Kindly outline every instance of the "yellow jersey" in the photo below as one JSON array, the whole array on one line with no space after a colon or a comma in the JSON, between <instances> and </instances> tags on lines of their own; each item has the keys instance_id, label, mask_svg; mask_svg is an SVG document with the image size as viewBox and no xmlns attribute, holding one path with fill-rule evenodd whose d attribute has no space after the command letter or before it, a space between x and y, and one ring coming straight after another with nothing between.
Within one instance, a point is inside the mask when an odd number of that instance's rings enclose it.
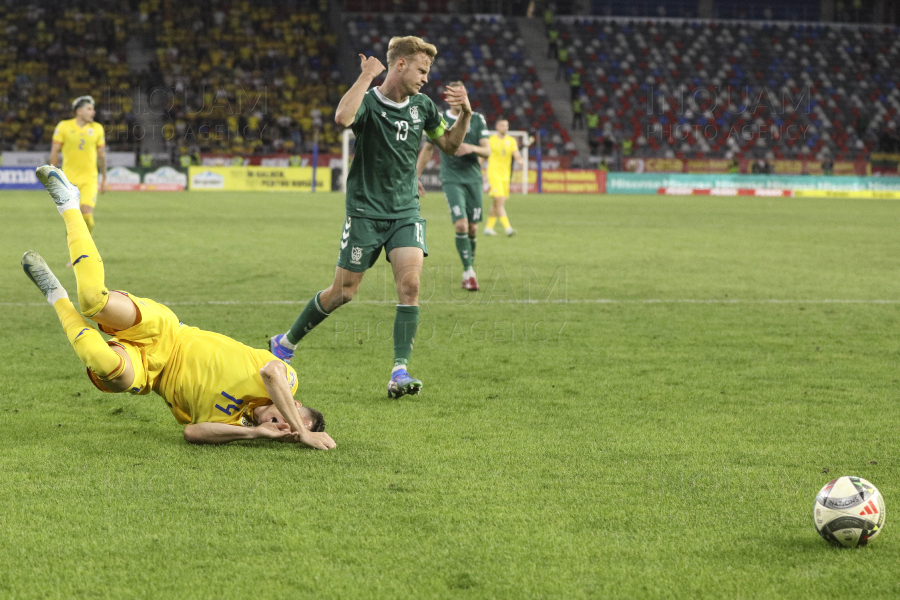
<instances>
[{"instance_id":1,"label":"yellow jersey","mask_svg":"<svg viewBox=\"0 0 900 600\"><path fill-rule=\"evenodd\" d=\"M182 325L180 335L166 364L153 386L154 391L163 397L176 419L182 424L206 422L217 422L236 425L252 425L252 410L271 401L259 370L267 363L276 359L269 351L251 348L226 336ZM289 365L285 365L287 381L293 395L298 387L297 373Z\"/></svg>"},{"instance_id":2,"label":"yellow jersey","mask_svg":"<svg viewBox=\"0 0 900 600\"><path fill-rule=\"evenodd\" d=\"M140 311L140 321L131 327L117 332L100 329L114 337L106 343L124 348L130 359L136 376L129 393L143 395L153 391L162 396L177 421L182 424L206 422L217 422L235 425L252 426L252 409L271 401L259 371L265 364L278 359L267 350L254 349L226 336L182 324L169 308L150 299L137 297L126 292L110 291L128 296ZM285 363L287 382L293 395L298 387L297 372ZM100 380L88 369L88 375L100 391L107 391Z\"/></svg>"},{"instance_id":3,"label":"yellow jersey","mask_svg":"<svg viewBox=\"0 0 900 600\"><path fill-rule=\"evenodd\" d=\"M489 141L491 150L491 154L488 160L487 170L489 178L499 177L509 179L511 171L511 165L515 152L519 149L516 140L512 136L507 135L502 138L497 134L490 136Z\"/></svg>"},{"instance_id":4,"label":"yellow jersey","mask_svg":"<svg viewBox=\"0 0 900 600\"><path fill-rule=\"evenodd\" d=\"M60 121L53 132L52 141L62 144L62 167L68 179L77 186L86 183L98 180L97 149L105 146L105 136L103 127L96 122L86 123L84 127L79 127L74 119Z\"/></svg>"}]
</instances>

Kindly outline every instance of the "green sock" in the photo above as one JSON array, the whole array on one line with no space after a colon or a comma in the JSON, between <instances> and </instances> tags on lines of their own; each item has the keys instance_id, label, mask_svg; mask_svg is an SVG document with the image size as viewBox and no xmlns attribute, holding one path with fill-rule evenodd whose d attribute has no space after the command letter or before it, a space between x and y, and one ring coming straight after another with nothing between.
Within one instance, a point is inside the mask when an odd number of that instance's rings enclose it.
<instances>
[{"instance_id":1,"label":"green sock","mask_svg":"<svg viewBox=\"0 0 900 600\"><path fill-rule=\"evenodd\" d=\"M472 262L474 263L475 256L476 252L476 237L470 235L469 239L471 250L471 254Z\"/></svg>"},{"instance_id":2,"label":"green sock","mask_svg":"<svg viewBox=\"0 0 900 600\"><path fill-rule=\"evenodd\" d=\"M322 292L320 290L307 304L287 333L287 338L290 343L296 344L308 333L331 314L323 309L320 303L320 296Z\"/></svg>"},{"instance_id":3,"label":"green sock","mask_svg":"<svg viewBox=\"0 0 900 600\"><path fill-rule=\"evenodd\" d=\"M397 305L394 327L394 338L395 366L408 364L413 347L414 339L418 323L419 311L419 306Z\"/></svg>"},{"instance_id":4,"label":"green sock","mask_svg":"<svg viewBox=\"0 0 900 600\"><path fill-rule=\"evenodd\" d=\"M473 263L470 238L465 234L458 234L455 236L457 249L463 264L464 270L470 268Z\"/></svg>"}]
</instances>

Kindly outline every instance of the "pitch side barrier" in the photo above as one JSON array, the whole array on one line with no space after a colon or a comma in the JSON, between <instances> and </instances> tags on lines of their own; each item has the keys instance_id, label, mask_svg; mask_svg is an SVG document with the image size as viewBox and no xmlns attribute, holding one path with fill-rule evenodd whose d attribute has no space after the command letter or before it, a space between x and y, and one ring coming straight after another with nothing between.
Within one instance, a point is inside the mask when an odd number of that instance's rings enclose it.
<instances>
[{"instance_id":1,"label":"pitch side barrier","mask_svg":"<svg viewBox=\"0 0 900 600\"><path fill-rule=\"evenodd\" d=\"M869 198L900 199L900 177L869 177L849 176L835 177L760 175L728 175L629 173L608 173L606 179L606 192L610 194L712 195L723 196L774 196Z\"/></svg>"},{"instance_id":2,"label":"pitch side barrier","mask_svg":"<svg viewBox=\"0 0 900 600\"><path fill-rule=\"evenodd\" d=\"M188 189L192 191L254 191L293 192L330 191L332 186L331 169L326 167L308 167L246 166L237 165L233 166L189 166L187 177Z\"/></svg>"}]
</instances>

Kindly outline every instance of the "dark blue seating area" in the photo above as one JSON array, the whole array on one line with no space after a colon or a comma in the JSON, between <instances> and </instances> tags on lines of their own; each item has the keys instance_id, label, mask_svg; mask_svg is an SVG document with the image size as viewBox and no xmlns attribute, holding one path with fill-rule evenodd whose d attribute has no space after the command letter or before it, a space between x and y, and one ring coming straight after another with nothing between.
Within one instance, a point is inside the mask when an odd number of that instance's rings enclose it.
<instances>
[{"instance_id":1,"label":"dark blue seating area","mask_svg":"<svg viewBox=\"0 0 900 600\"><path fill-rule=\"evenodd\" d=\"M500 17L478 17L470 15L444 15L428 16L382 14L378 15L353 15L346 20L347 38L356 54L375 55L385 61L389 40L394 36L416 35L435 45L438 50L429 81L424 92L438 102L444 85L458 79L465 83L474 109L485 115L491 128L500 116L509 119L511 129L535 131L543 128L556 134L543 137L543 151L553 155L566 153L564 144L568 134L557 122L550 102L541 86L532 63L528 60L515 23Z\"/></svg>"},{"instance_id":2,"label":"dark blue seating area","mask_svg":"<svg viewBox=\"0 0 900 600\"><path fill-rule=\"evenodd\" d=\"M848 160L865 156L875 148L879 133L890 125L900 109L900 68L897 60L900 44L896 28L696 21L682 20L560 19L557 23L563 43L570 47L571 66L582 73L583 87L589 98L588 109L601 115L601 127L620 139L632 139L637 155L688 158L722 157L735 154L785 159L825 156Z\"/></svg>"}]
</instances>

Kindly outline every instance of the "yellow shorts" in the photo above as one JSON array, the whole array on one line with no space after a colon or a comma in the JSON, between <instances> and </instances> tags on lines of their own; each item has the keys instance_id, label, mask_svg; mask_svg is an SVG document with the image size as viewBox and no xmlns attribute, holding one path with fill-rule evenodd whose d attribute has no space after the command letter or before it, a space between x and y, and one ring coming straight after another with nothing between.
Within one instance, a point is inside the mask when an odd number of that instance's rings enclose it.
<instances>
[{"instance_id":1,"label":"yellow shorts","mask_svg":"<svg viewBox=\"0 0 900 600\"><path fill-rule=\"evenodd\" d=\"M168 362L179 338L179 332L188 329L181 325L178 318L169 308L150 299L136 297L126 292L112 291L109 293L119 293L129 297L134 303L140 314L140 322L130 328L119 331L110 331L101 326L101 330L114 337L106 343L118 346L125 350L131 361L134 372L134 380L128 392L135 394L148 394L152 389L160 373ZM90 378L101 391L107 391L95 377Z\"/></svg>"},{"instance_id":2,"label":"yellow shorts","mask_svg":"<svg viewBox=\"0 0 900 600\"><path fill-rule=\"evenodd\" d=\"M510 178L493 177L489 176L490 193L491 197L502 197L509 198Z\"/></svg>"},{"instance_id":3,"label":"yellow shorts","mask_svg":"<svg viewBox=\"0 0 900 600\"><path fill-rule=\"evenodd\" d=\"M96 206L98 191L98 180L95 179L86 183L79 183L71 182L80 190L81 196L80 204L89 206L93 208Z\"/></svg>"}]
</instances>

